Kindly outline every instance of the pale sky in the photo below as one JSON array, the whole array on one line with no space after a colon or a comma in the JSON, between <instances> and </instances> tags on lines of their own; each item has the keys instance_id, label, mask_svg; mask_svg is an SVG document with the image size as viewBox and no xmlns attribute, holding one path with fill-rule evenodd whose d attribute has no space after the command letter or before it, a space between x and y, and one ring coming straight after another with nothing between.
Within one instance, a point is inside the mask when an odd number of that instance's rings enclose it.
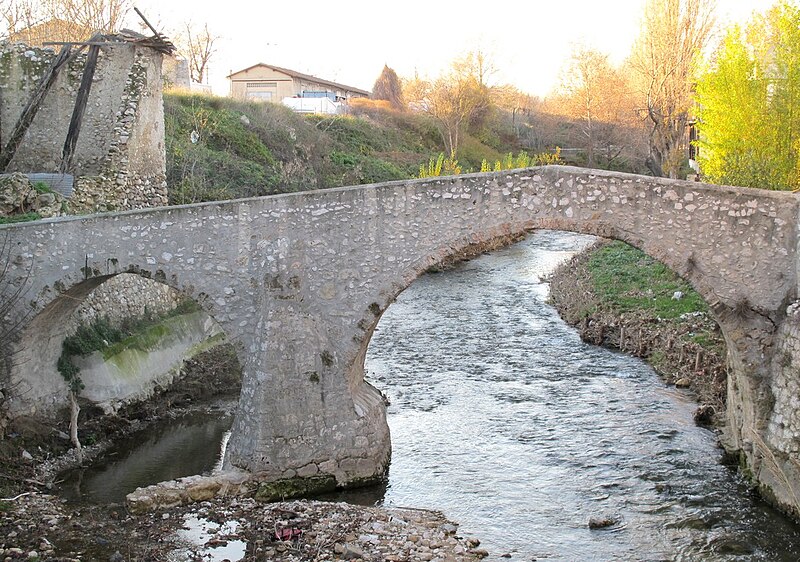
<instances>
[{"instance_id":1,"label":"pale sky","mask_svg":"<svg viewBox=\"0 0 800 562\"><path fill-rule=\"evenodd\" d=\"M134 4L159 30L170 35L188 21L200 26L207 22L211 33L219 36L218 49L210 64L209 81L216 95L227 95L229 87L226 75L261 62L280 66L369 91L386 63L402 77L422 76L435 77L459 56L476 48L489 53L498 71L492 80L497 83L510 83L527 93L544 96L558 84L559 73L574 44L581 43L609 54L613 62L621 62L629 52L638 31L644 0L496 0L485 2L438 0L402 0L395 2L352 0L341 2L314 0L285 0L258 2L238 0L217 1L197 0L134 0ZM745 22L753 11L763 11L773 4L773 0L717 0L717 17L720 22ZM139 18L131 11L133 23Z\"/></svg>"}]
</instances>

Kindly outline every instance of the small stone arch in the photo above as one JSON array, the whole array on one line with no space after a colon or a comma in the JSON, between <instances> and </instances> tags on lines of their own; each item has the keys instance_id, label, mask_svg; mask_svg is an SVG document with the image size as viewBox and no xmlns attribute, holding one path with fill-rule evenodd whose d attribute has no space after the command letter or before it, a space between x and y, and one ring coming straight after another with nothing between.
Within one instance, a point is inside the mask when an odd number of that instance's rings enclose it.
<instances>
[{"instance_id":1,"label":"small stone arch","mask_svg":"<svg viewBox=\"0 0 800 562\"><path fill-rule=\"evenodd\" d=\"M124 305L117 315L119 321L126 317L141 317L150 312L158 316L164 315L190 296L166 281L166 276L156 276L156 280L144 270L133 268L129 271L90 276L64 289L69 279L56 282L52 291L56 295L36 313L31 315L16 335L8 358L7 391L7 406L11 416L28 415L51 417L67 403L67 385L56 366L62 351L62 342L81 323L89 323L109 312L109 307ZM224 334L223 330L200 305L205 318L209 321L207 335ZM90 384L85 393L90 400L109 393L108 389L100 392ZM92 308L85 305L106 286L105 302L94 302ZM111 402L107 400L103 409L108 409ZM80 320L75 316L82 312ZM204 329L207 322L202 321Z\"/></svg>"}]
</instances>

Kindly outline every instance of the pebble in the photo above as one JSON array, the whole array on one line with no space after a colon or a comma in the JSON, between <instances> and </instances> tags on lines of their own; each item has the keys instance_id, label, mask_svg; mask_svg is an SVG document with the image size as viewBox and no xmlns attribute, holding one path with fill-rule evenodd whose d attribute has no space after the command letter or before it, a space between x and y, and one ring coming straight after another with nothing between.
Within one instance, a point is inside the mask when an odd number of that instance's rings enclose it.
<instances>
[{"instance_id":1,"label":"pebble","mask_svg":"<svg viewBox=\"0 0 800 562\"><path fill-rule=\"evenodd\" d=\"M609 527L614 525L618 523L618 521L615 517L609 516L605 516L601 517L594 517L590 518L588 525L589 529L600 529Z\"/></svg>"}]
</instances>

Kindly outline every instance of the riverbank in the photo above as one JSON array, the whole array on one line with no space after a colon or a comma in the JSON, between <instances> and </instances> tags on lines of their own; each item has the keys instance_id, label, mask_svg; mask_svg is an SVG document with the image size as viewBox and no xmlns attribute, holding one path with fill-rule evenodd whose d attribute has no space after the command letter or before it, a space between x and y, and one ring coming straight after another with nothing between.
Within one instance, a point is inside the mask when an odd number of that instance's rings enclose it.
<instances>
[{"instance_id":1,"label":"riverbank","mask_svg":"<svg viewBox=\"0 0 800 562\"><path fill-rule=\"evenodd\" d=\"M725 342L719 329L702 300L689 285L662 265L637 250L620 242L601 241L560 266L550 277L550 301L565 321L577 329L584 341L624 352L645 359L668 383L694 392L699 403L694 420L701 425L717 425L724 420L727 371Z\"/></svg>"},{"instance_id":2,"label":"riverbank","mask_svg":"<svg viewBox=\"0 0 800 562\"><path fill-rule=\"evenodd\" d=\"M471 562L487 556L477 539L459 537L456 525L436 511L355 506L350 504L307 501L260 503L250 498L220 499L138 515L128 514L122 505L76 507L57 497L35 493L12 500L15 509L3 509L0 515L0 555L6 560L44 560L59 562L79 560L119 561L264 560L283 562L349 560Z\"/></svg>"}]
</instances>

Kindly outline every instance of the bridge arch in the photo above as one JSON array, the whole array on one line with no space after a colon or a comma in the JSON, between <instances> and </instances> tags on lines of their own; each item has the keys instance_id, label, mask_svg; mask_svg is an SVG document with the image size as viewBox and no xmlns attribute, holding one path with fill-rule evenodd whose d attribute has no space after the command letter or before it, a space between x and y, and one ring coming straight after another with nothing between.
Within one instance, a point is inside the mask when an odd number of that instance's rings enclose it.
<instances>
[{"instance_id":1,"label":"bridge arch","mask_svg":"<svg viewBox=\"0 0 800 562\"><path fill-rule=\"evenodd\" d=\"M527 234L537 230L551 230L572 232L625 242L664 264L671 270L686 280L708 304L715 303L719 311L719 298L700 270L692 266L692 260L676 259L660 241L649 244L628 232L616 229L611 225L598 225L592 222L558 218L527 220L485 230L451 240L440 240L434 249L398 273L389 283L390 288L383 303L372 302L363 312L358 322L364 329L364 336L353 365L348 371L351 377L349 386L356 389L364 375L364 363L371 338L380 321L382 315L392 302L417 279L432 268L514 244ZM729 331L736 331L737 323L726 322L731 315L724 315L718 319L713 306L712 313L724 336Z\"/></svg>"},{"instance_id":2,"label":"bridge arch","mask_svg":"<svg viewBox=\"0 0 800 562\"><path fill-rule=\"evenodd\" d=\"M185 299L193 300L202 311L202 306L194 299L170 285L157 274L157 280L134 266L131 271L90 276L66 288L69 278L56 281L52 291L48 290L40 299L52 298L24 326L6 359L9 372L6 392L11 415L29 415L52 416L68 403L67 385L56 366L62 353L62 342L82 323L90 324L97 319L110 319L112 326L122 325L129 320L136 320L149 314L159 316L167 315ZM146 354L122 371L128 375L117 381L103 378L90 380L82 377L86 387L80 394L106 409L116 407L132 399L141 399L171 380L170 370L176 366L171 356L190 344L200 349L205 338L212 337L217 341L225 336L212 317L203 312L199 314L192 314L170 324L177 332L171 329L172 352L159 351L160 362L173 361L160 367L146 362ZM76 313L101 289L107 293L103 295L105 303L93 301L94 309L82 311L87 318L79 319ZM100 371L114 373L117 369L109 367Z\"/></svg>"}]
</instances>

